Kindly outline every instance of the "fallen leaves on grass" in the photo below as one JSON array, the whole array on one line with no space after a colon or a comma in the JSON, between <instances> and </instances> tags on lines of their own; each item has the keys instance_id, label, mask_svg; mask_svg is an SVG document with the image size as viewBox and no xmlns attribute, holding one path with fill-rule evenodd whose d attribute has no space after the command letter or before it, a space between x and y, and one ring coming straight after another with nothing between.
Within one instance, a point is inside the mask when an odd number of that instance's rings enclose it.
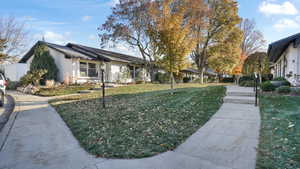
<instances>
[{"instance_id":1,"label":"fallen leaves on grass","mask_svg":"<svg viewBox=\"0 0 300 169\"><path fill-rule=\"evenodd\" d=\"M122 94L111 95L107 104L107 108L103 110L100 98L88 99L84 98L80 101L69 103L58 104L52 103L71 130L82 146L89 152L97 156L109 158L138 158L151 156L163 152L174 149L191 135L204 124L220 107L225 92L225 88L221 86L176 89L175 93L171 95L169 90L154 91L144 86L144 93ZM133 91L131 85L129 92ZM124 92L126 88L121 89ZM139 87L137 90L142 91ZM109 92L114 93L114 91Z\"/></svg>"}]
</instances>

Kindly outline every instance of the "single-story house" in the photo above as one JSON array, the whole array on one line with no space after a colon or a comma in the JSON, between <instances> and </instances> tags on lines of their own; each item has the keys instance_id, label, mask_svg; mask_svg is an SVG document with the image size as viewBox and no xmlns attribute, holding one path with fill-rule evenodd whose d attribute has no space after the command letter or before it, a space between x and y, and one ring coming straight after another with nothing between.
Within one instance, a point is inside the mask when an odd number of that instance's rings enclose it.
<instances>
[{"instance_id":1,"label":"single-story house","mask_svg":"<svg viewBox=\"0 0 300 169\"><path fill-rule=\"evenodd\" d=\"M185 74L184 75L184 77L188 77L192 79L193 80L199 78L199 71L197 69L191 68L187 68L182 70L181 69L181 73ZM212 69L209 68L208 67L204 73L204 75L207 79L207 77L215 77L217 76L217 72L216 74Z\"/></svg>"},{"instance_id":2,"label":"single-story house","mask_svg":"<svg viewBox=\"0 0 300 169\"><path fill-rule=\"evenodd\" d=\"M273 75L273 77L283 77L287 79L293 86L299 86L300 84L300 33L294 35L280 40L272 43L269 45L268 52L268 56L271 63L271 67L270 68Z\"/></svg>"},{"instance_id":3,"label":"single-story house","mask_svg":"<svg viewBox=\"0 0 300 169\"><path fill-rule=\"evenodd\" d=\"M129 83L137 81L137 80L150 81L150 74L146 71L145 66L145 62L143 59L136 57L105 50L89 47L82 45L70 43L64 46L46 42L42 41L38 41L24 56L18 63L22 63L27 64L28 70L34 57L34 52L36 48L40 45L45 45L48 49L50 54L53 58L59 70L58 75L58 82L73 83L96 82L100 81L101 77L101 69L104 69L105 74L104 77L106 82L117 83Z\"/></svg>"}]
</instances>

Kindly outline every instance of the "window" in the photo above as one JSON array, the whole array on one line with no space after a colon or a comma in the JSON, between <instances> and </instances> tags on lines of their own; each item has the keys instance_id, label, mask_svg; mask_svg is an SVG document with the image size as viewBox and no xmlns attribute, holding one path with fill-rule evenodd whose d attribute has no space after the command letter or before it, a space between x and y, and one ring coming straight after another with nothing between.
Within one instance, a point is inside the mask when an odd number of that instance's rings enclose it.
<instances>
[{"instance_id":1,"label":"window","mask_svg":"<svg viewBox=\"0 0 300 169\"><path fill-rule=\"evenodd\" d=\"M98 77L98 72L97 71L96 64L92 63L88 63L88 76L91 77Z\"/></svg>"},{"instance_id":2,"label":"window","mask_svg":"<svg viewBox=\"0 0 300 169\"><path fill-rule=\"evenodd\" d=\"M80 62L80 76L83 77L87 77L88 76L87 71L87 63L85 62Z\"/></svg>"},{"instance_id":3,"label":"window","mask_svg":"<svg viewBox=\"0 0 300 169\"><path fill-rule=\"evenodd\" d=\"M98 77L97 67L95 63L80 62L80 76L83 77Z\"/></svg>"}]
</instances>

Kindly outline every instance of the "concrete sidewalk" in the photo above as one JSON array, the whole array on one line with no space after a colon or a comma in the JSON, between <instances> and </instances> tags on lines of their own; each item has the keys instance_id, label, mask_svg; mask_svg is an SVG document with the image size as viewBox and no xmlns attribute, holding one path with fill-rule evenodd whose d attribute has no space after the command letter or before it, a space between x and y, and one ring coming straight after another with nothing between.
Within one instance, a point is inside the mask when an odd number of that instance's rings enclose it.
<instances>
[{"instance_id":1,"label":"concrete sidewalk","mask_svg":"<svg viewBox=\"0 0 300 169\"><path fill-rule=\"evenodd\" d=\"M17 113L15 122L4 146L0 153L0 169L95 169L255 169L256 149L258 142L260 123L259 109L252 104L230 103L230 101L223 104L218 112L201 128L176 149L153 157L140 159L130 160L106 159L96 158L86 153L80 146L68 128L58 114L47 103L47 98L38 97L19 94L13 94L18 104L16 105ZM226 90L231 97L253 97L253 93L251 89L231 86Z\"/></svg>"}]
</instances>

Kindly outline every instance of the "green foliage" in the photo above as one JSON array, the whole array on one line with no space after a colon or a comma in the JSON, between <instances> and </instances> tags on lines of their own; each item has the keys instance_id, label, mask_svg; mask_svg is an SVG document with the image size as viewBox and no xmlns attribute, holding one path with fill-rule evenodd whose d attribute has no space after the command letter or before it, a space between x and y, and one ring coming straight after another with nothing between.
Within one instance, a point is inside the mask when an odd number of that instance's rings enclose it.
<instances>
[{"instance_id":1,"label":"green foliage","mask_svg":"<svg viewBox=\"0 0 300 169\"><path fill-rule=\"evenodd\" d=\"M286 86L291 86L290 82L286 80L286 79L282 77L277 77L279 78L274 78L272 81L273 85L275 85L275 87Z\"/></svg>"},{"instance_id":2,"label":"green foliage","mask_svg":"<svg viewBox=\"0 0 300 169\"><path fill-rule=\"evenodd\" d=\"M61 85L51 88L41 88L36 94L40 96L60 96L64 95L75 94L79 92L80 91L84 90L88 90L92 88L97 87L93 84L85 83L87 84L69 85ZM98 87L100 87L99 85Z\"/></svg>"},{"instance_id":3,"label":"green foliage","mask_svg":"<svg viewBox=\"0 0 300 169\"><path fill-rule=\"evenodd\" d=\"M264 91L273 91L277 88L269 81L265 81L267 82L263 82L261 85L261 89Z\"/></svg>"},{"instance_id":4,"label":"green foliage","mask_svg":"<svg viewBox=\"0 0 300 169\"><path fill-rule=\"evenodd\" d=\"M101 107L101 99L99 93L95 94L96 98L86 97L89 95L80 96L81 101L67 102L52 102L52 104L70 128L72 132L86 151L92 154L106 158L139 158L152 156L162 152L173 150L201 127L212 117L222 104L222 100L226 89L222 86L201 87L198 83L197 85L188 83L190 84L177 84L183 88L176 89L172 95L168 89L168 85L133 85L116 88L107 91L109 98L106 110Z\"/></svg>"},{"instance_id":5,"label":"green foliage","mask_svg":"<svg viewBox=\"0 0 300 169\"><path fill-rule=\"evenodd\" d=\"M187 83L191 81L191 78L189 77L184 77L183 79L183 83Z\"/></svg>"},{"instance_id":6,"label":"green foliage","mask_svg":"<svg viewBox=\"0 0 300 169\"><path fill-rule=\"evenodd\" d=\"M155 81L158 81L160 83L165 84L170 82L170 77L168 73L164 73L158 72L155 74Z\"/></svg>"},{"instance_id":7,"label":"green foliage","mask_svg":"<svg viewBox=\"0 0 300 169\"><path fill-rule=\"evenodd\" d=\"M14 81L8 81L8 84L6 89L9 90L15 90L19 87L21 86L20 82Z\"/></svg>"},{"instance_id":8,"label":"green foliage","mask_svg":"<svg viewBox=\"0 0 300 169\"><path fill-rule=\"evenodd\" d=\"M241 84L242 83L245 81L253 81L254 80L254 76L244 76L240 78L239 81L240 86Z\"/></svg>"},{"instance_id":9,"label":"green foliage","mask_svg":"<svg viewBox=\"0 0 300 169\"><path fill-rule=\"evenodd\" d=\"M239 80L239 84L240 84L244 81L254 81L254 75L251 75L247 76L242 76ZM263 75L262 78L262 82L269 81L270 79L269 75Z\"/></svg>"},{"instance_id":10,"label":"green foliage","mask_svg":"<svg viewBox=\"0 0 300 169\"><path fill-rule=\"evenodd\" d=\"M291 88L288 86L282 86L278 88L277 87L276 91L281 94L289 94L291 92Z\"/></svg>"},{"instance_id":11,"label":"green foliage","mask_svg":"<svg viewBox=\"0 0 300 169\"><path fill-rule=\"evenodd\" d=\"M244 63L242 72L244 73L242 74L251 75L255 73L253 72L256 72L262 74L268 74L270 73L269 66L269 60L267 54L268 53L262 52L257 52L248 56Z\"/></svg>"},{"instance_id":12,"label":"green foliage","mask_svg":"<svg viewBox=\"0 0 300 169\"><path fill-rule=\"evenodd\" d=\"M47 49L48 48L44 45L40 45L35 49L34 56L34 57L30 66L30 71L33 71L43 69L47 71L47 72L43 77L43 81L48 80L57 80L58 69L56 65L54 60Z\"/></svg>"},{"instance_id":13,"label":"green foliage","mask_svg":"<svg viewBox=\"0 0 300 169\"><path fill-rule=\"evenodd\" d=\"M47 70L43 69L38 70L28 71L26 75L25 75L20 79L20 83L22 86L26 86L30 84L32 84L36 86L37 86L41 83L40 82L43 78L43 77L47 72Z\"/></svg>"},{"instance_id":14,"label":"green foliage","mask_svg":"<svg viewBox=\"0 0 300 169\"><path fill-rule=\"evenodd\" d=\"M219 81L222 83L233 83L234 82L234 78L232 77L225 77L227 78L223 78Z\"/></svg>"},{"instance_id":15,"label":"green foliage","mask_svg":"<svg viewBox=\"0 0 300 169\"><path fill-rule=\"evenodd\" d=\"M287 80L283 77L277 77L272 80L273 81L285 81Z\"/></svg>"},{"instance_id":16,"label":"green foliage","mask_svg":"<svg viewBox=\"0 0 300 169\"><path fill-rule=\"evenodd\" d=\"M250 81L244 81L240 82L240 86L247 87L254 87L255 85L254 81L252 80L248 80Z\"/></svg>"}]
</instances>

